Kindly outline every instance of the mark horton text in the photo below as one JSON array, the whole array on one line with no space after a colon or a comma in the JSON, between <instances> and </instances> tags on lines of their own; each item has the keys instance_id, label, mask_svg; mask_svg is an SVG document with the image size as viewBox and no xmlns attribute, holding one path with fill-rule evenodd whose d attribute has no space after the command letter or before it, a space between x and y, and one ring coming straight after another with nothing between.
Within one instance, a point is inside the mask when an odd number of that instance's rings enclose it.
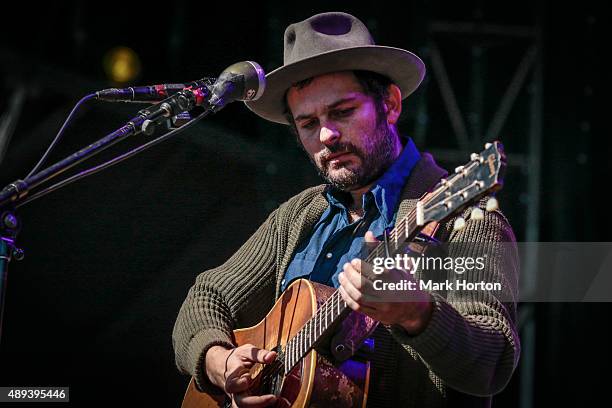
<instances>
[{"instance_id":1,"label":"mark horton text","mask_svg":"<svg viewBox=\"0 0 612 408\"><path fill-rule=\"evenodd\" d=\"M429 271L438 271L453 272L461 276L466 272L473 272L477 274L485 268L486 255L479 257L440 257L420 255L416 257L405 254L398 254L393 257L377 257L373 259L372 270L375 275L385 278L382 274L385 270L396 269L414 275L419 268L423 273ZM439 281L421 279L417 281L408 279L404 279L393 281L386 279L378 279L373 281L374 290L388 290L395 291L412 290L445 291L462 290L473 291L477 290L494 291L501 291L501 282L476 281L463 279Z\"/></svg>"}]
</instances>

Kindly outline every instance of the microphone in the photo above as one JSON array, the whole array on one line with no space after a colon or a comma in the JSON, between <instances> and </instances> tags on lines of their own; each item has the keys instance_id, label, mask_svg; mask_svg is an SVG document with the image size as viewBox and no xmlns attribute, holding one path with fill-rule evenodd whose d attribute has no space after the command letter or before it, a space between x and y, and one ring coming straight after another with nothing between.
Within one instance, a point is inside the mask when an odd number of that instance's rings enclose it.
<instances>
[{"instance_id":1,"label":"microphone","mask_svg":"<svg viewBox=\"0 0 612 408\"><path fill-rule=\"evenodd\" d=\"M191 86L177 91L171 96L161 101L157 104L140 111L139 116L130 122L136 128L142 127L142 131L147 134L152 134L156 126L166 120L198 107L204 107L204 114L215 113L231 102L239 100L246 101L258 99L264 92L266 81L264 72L260 65L252 61L244 61L232 65L224 70L214 84L210 85L210 77L196 82L201 86ZM137 88L125 88L128 90L105 90L105 95L119 94L129 92L132 96L131 89ZM154 88L144 87L144 97L150 97L152 92L157 92ZM134 91L133 95L137 95Z\"/></svg>"},{"instance_id":2,"label":"microphone","mask_svg":"<svg viewBox=\"0 0 612 408\"><path fill-rule=\"evenodd\" d=\"M137 103L144 102L159 102L177 93L186 89L194 88L194 89L212 85L216 78L206 78L183 84L163 84L144 86L121 88L110 88L95 92L95 98L99 100L111 102L133 102Z\"/></svg>"},{"instance_id":3,"label":"microphone","mask_svg":"<svg viewBox=\"0 0 612 408\"><path fill-rule=\"evenodd\" d=\"M209 100L209 104L215 112L220 109L228 103L239 100L242 101L256 100L263 94L266 84L265 72L258 63L251 61L244 61L233 64L224 70L211 88L212 95Z\"/></svg>"}]
</instances>

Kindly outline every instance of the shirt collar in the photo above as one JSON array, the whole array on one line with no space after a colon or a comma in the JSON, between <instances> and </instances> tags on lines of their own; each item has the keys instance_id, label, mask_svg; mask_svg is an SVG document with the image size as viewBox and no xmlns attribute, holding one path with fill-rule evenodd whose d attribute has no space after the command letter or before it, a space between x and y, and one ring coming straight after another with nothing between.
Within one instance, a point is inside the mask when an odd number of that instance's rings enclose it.
<instances>
[{"instance_id":1,"label":"shirt collar","mask_svg":"<svg viewBox=\"0 0 612 408\"><path fill-rule=\"evenodd\" d=\"M373 199L376 206L379 212L383 217L386 224L390 225L404 185L414 167L419 160L421 155L411 139L409 137L399 157L372 186L368 193L364 194L363 201L363 207L366 211L369 209L368 202ZM346 204L350 199L350 194L331 187L326 192L327 199L331 206L346 211Z\"/></svg>"}]
</instances>

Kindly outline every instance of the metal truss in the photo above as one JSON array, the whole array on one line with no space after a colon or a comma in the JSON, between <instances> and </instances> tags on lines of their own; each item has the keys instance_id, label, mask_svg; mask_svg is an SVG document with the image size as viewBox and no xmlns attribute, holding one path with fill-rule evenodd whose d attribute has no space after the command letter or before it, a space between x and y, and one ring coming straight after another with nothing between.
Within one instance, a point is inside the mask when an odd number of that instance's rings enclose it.
<instances>
[{"instance_id":1,"label":"metal truss","mask_svg":"<svg viewBox=\"0 0 612 408\"><path fill-rule=\"evenodd\" d=\"M448 142L457 148L428 149L437 159L455 164L462 164L472 151L481 151L484 143L496 139L500 139L512 110L519 101L529 105L529 117L524 131L528 141L521 150L508 153L509 166L519 170L526 175L525 200L526 209L524 235L517 239L528 242L537 242L539 238L539 212L540 206L542 122L542 46L540 27L513 26L482 23L435 21L429 24L429 38L427 48L424 53L428 58L454 137ZM535 329L534 304L522 304L519 310L519 327L521 334L522 352L520 370L520 408L531 408L534 403ZM487 101L484 90L489 91L487 79L491 73L484 68L483 58L484 51L509 42L525 44L524 53L516 61L516 67L512 76L506 79L507 88L492 100L489 92ZM451 39L456 40L460 36L463 44L471 65L469 73L468 95L458 95L447 69L445 58L441 50L445 40ZM430 80L425 85L425 96L420 99L413 135L418 144L427 145L429 117L427 95L433 91ZM523 294L532 293L536 287L537 270L535 253L528 253L522 261L521 290ZM484 123L483 107L488 103L496 105L490 123ZM469 101L462 106L460 101ZM494 78L499 81L505 78ZM454 48L453 55L457 55Z\"/></svg>"}]
</instances>

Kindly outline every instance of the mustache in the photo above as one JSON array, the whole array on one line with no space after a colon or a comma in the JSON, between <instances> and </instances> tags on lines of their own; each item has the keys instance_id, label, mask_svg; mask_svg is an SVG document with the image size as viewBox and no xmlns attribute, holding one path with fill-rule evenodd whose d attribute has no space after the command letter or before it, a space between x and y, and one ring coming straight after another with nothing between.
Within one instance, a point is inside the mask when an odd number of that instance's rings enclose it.
<instances>
[{"instance_id":1,"label":"mustache","mask_svg":"<svg viewBox=\"0 0 612 408\"><path fill-rule=\"evenodd\" d=\"M334 145L328 146L320 153L320 159L323 163L327 163L331 155L339 153L352 153L360 156L360 150L355 146L351 143L338 143Z\"/></svg>"}]
</instances>

